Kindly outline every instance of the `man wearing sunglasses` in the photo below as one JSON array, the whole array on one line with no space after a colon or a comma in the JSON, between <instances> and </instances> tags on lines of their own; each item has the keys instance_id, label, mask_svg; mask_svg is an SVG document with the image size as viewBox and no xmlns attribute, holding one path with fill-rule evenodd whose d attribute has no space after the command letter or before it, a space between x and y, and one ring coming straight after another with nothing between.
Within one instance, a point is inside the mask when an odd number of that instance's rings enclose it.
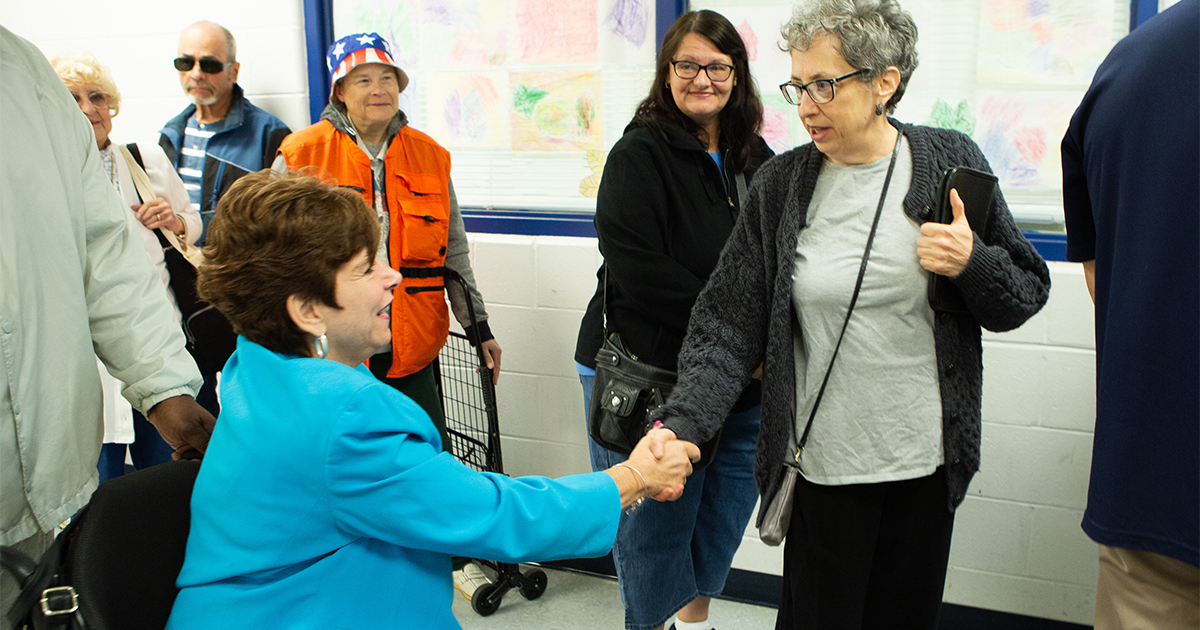
<instances>
[{"instance_id":1,"label":"man wearing sunglasses","mask_svg":"<svg viewBox=\"0 0 1200 630\"><path fill-rule=\"evenodd\" d=\"M178 54L173 63L185 93L192 103L162 129L159 143L175 166L189 194L191 206L200 212L203 230L195 245L202 246L221 195L240 177L270 167L280 143L291 131L280 119L252 104L245 96L237 81L240 65L236 60L236 41L227 29L212 22L198 22L185 29L180 38ZM211 323L211 319L194 322L190 317L188 323L195 339L195 345L207 358L199 362L205 383L196 400L215 416L220 411L216 395L216 372L232 350L231 331L222 323Z\"/></svg>"},{"instance_id":2,"label":"man wearing sunglasses","mask_svg":"<svg viewBox=\"0 0 1200 630\"><path fill-rule=\"evenodd\" d=\"M161 130L160 144L173 161L188 190L193 207L199 211L206 229L220 197L240 176L269 167L279 145L291 131L280 119L250 103L237 83L240 65L236 60L236 43L229 30L210 22L199 22L187 28L181 35L178 55L172 63L179 74L181 87L192 103ZM197 245L203 245L205 234L201 233Z\"/></svg>"}]
</instances>

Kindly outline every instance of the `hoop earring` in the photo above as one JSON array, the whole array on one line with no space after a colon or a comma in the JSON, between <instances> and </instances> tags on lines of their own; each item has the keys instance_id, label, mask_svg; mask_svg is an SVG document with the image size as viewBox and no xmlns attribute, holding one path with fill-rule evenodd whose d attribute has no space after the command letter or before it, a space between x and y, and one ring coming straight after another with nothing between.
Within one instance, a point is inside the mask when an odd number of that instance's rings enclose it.
<instances>
[{"instance_id":1,"label":"hoop earring","mask_svg":"<svg viewBox=\"0 0 1200 630\"><path fill-rule=\"evenodd\" d=\"M326 335L323 334L315 338L314 342L316 358L324 359L328 352L328 343Z\"/></svg>"},{"instance_id":2,"label":"hoop earring","mask_svg":"<svg viewBox=\"0 0 1200 630\"><path fill-rule=\"evenodd\" d=\"M881 104L877 103L875 110L875 115L879 116L883 115L883 111L884 109L883 104Z\"/></svg>"}]
</instances>

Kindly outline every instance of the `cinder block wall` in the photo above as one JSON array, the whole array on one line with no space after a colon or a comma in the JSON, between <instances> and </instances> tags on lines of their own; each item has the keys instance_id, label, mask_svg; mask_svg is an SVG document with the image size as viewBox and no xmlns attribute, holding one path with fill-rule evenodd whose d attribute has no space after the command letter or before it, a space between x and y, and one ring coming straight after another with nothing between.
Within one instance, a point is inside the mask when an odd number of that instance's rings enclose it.
<instances>
[{"instance_id":1,"label":"cinder block wall","mask_svg":"<svg viewBox=\"0 0 1200 630\"><path fill-rule=\"evenodd\" d=\"M1095 597L1096 548L1079 528L1086 497L1095 407L1093 313L1079 264L1051 263L1052 289L1047 307L1020 329L1004 334L984 333L984 385L982 467L957 515L945 598L947 602L1090 625ZM472 234L472 256L479 284L489 305L491 325L504 349L503 372L497 394L506 472L514 475L537 474L555 476L589 470L581 391L573 360L578 323L596 285L595 272L600 261L595 239ZM735 568L781 575L781 551L762 544L751 527L735 560Z\"/></svg>"}]
</instances>

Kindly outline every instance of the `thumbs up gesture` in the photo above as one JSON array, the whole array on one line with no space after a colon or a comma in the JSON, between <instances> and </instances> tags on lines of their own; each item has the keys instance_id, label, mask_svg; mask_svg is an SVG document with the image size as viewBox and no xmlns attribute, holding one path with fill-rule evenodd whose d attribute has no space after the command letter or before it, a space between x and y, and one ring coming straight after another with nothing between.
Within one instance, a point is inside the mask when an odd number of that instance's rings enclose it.
<instances>
[{"instance_id":1,"label":"thumbs up gesture","mask_svg":"<svg viewBox=\"0 0 1200 630\"><path fill-rule=\"evenodd\" d=\"M921 235L917 241L917 252L921 266L925 269L944 276L955 277L964 269L968 262L973 249L974 236L967 219L963 203L957 191L952 189L950 196L953 218L951 223L943 224L932 221L925 222L920 229Z\"/></svg>"}]
</instances>

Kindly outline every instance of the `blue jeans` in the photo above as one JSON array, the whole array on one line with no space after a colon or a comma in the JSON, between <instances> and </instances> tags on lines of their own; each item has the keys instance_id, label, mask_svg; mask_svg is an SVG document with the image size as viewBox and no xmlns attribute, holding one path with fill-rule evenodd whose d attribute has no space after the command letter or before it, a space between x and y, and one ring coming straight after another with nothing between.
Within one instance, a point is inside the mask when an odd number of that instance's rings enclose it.
<instances>
[{"instance_id":1,"label":"blue jeans","mask_svg":"<svg viewBox=\"0 0 1200 630\"><path fill-rule=\"evenodd\" d=\"M757 407L747 411L726 416L715 459L706 468L695 472L687 481L683 496L675 502L647 501L632 514L622 514L613 551L628 630L650 629L664 624L671 616L698 596L715 597L722 592L733 559L758 498L754 475L754 463L761 410ZM604 449L589 438L589 450L594 471L603 470L625 460L626 456ZM586 418L595 376L579 375L584 394Z\"/></svg>"},{"instance_id":2,"label":"blue jeans","mask_svg":"<svg viewBox=\"0 0 1200 630\"><path fill-rule=\"evenodd\" d=\"M174 450L163 439L156 428L139 411L133 410L133 418L135 438L133 444L103 443L98 462L99 482L102 483L110 479L122 476L125 472L126 451L127 446L136 471L147 467L171 461Z\"/></svg>"}]
</instances>

